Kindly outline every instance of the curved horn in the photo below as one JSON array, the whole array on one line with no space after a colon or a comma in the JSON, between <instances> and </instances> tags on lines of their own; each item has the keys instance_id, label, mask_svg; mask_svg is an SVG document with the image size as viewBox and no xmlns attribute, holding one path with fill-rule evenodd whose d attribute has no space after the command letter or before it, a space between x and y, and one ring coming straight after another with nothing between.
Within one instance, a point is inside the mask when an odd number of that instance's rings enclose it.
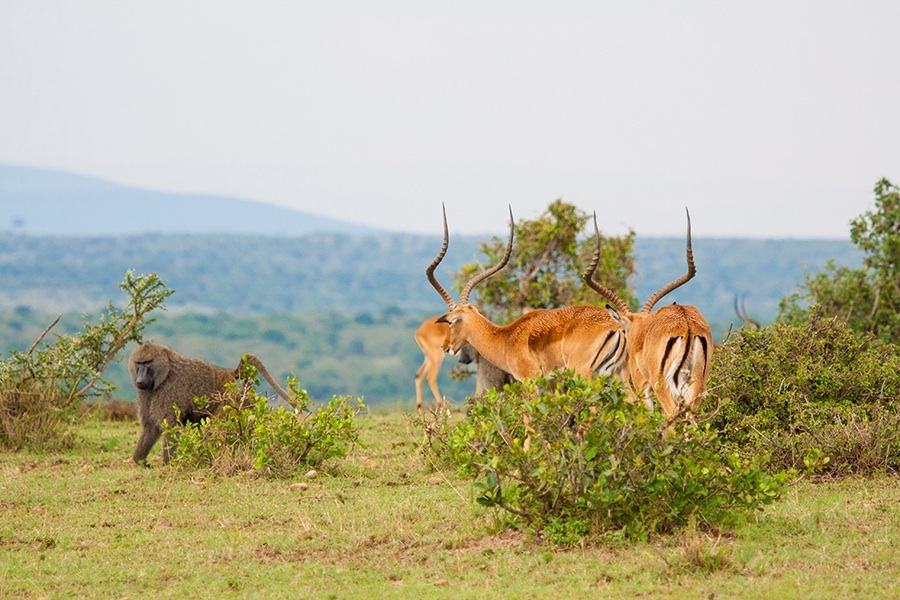
<instances>
[{"instance_id":1,"label":"curved horn","mask_svg":"<svg viewBox=\"0 0 900 600\"><path fill-rule=\"evenodd\" d=\"M451 296L437 280L434 275L434 271L443 258L448 248L449 242L449 237L445 206L442 202L443 221L444 235L442 248L436 257L426 269L426 275L429 281L436 290L441 296L447 304L450 310L453 310L456 306Z\"/></svg>"},{"instance_id":2,"label":"curved horn","mask_svg":"<svg viewBox=\"0 0 900 600\"><path fill-rule=\"evenodd\" d=\"M688 269L687 273L681 277L671 282L667 285L660 289L649 298L640 312L649 313L657 302L663 297L687 282L696 274L692 251L691 232L691 223L688 209L686 207L687 221L687 231L686 254Z\"/></svg>"},{"instance_id":3,"label":"curved horn","mask_svg":"<svg viewBox=\"0 0 900 600\"><path fill-rule=\"evenodd\" d=\"M510 205L509 209L510 217L510 235L506 250L504 255L499 263L493 267L477 275L470 280L461 291L460 296L459 303L463 304L467 303L469 294L477 284L499 271L506 265L511 255L514 235L514 224L512 211Z\"/></svg>"},{"instance_id":4,"label":"curved horn","mask_svg":"<svg viewBox=\"0 0 900 600\"><path fill-rule=\"evenodd\" d=\"M760 323L750 317L746 310L743 295L735 294L734 299L734 307L735 313L740 320L751 329L757 332L761 327Z\"/></svg>"},{"instance_id":5,"label":"curved horn","mask_svg":"<svg viewBox=\"0 0 900 600\"><path fill-rule=\"evenodd\" d=\"M616 294L611 290L595 281L593 277L600 260L601 242L601 237L597 223L596 212L594 212L594 222L595 234L597 245L588 268L582 276L582 280L590 287L599 293L605 298L617 306L619 311L626 315L630 313L630 310L626 303Z\"/></svg>"}]
</instances>

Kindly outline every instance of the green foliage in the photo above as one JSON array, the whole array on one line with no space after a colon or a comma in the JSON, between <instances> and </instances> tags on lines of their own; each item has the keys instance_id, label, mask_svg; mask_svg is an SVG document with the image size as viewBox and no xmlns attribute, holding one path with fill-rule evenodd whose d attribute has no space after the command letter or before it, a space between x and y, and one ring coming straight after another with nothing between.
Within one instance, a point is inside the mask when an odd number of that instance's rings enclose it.
<instances>
[{"instance_id":1,"label":"green foliage","mask_svg":"<svg viewBox=\"0 0 900 600\"><path fill-rule=\"evenodd\" d=\"M42 344L44 338L58 320L48 326L27 351L13 351L9 359L0 362L0 447L18 450L27 447L48 449L71 444L68 428L84 398L110 392L115 387L103 377L103 372L127 342L139 340L146 325L153 321L145 316L154 309L163 307L164 300L173 293L153 274L135 277L130 270L119 287L129 296L129 302L121 312L110 303L97 324L84 323L84 330L74 335L57 335L54 344Z\"/></svg>"},{"instance_id":2,"label":"green foliage","mask_svg":"<svg viewBox=\"0 0 900 600\"><path fill-rule=\"evenodd\" d=\"M711 423L725 439L749 454L766 453L770 467L776 469L794 468L835 476L897 470L900 465L900 354L896 346L882 343L871 336L859 336L841 319L823 316L824 307L813 307L808 320L798 323L778 323L756 332L744 329L716 352L705 410L710 413Z\"/></svg>"},{"instance_id":3,"label":"green foliage","mask_svg":"<svg viewBox=\"0 0 900 600\"><path fill-rule=\"evenodd\" d=\"M780 497L788 474L769 475L750 460L739 457L737 453L724 451L716 431L707 425L678 423L667 429L663 414L648 411L643 405L627 402L624 387L618 379L604 377L587 380L563 372L490 391L472 402L467 418L452 427L440 420L430 425L431 442L426 450L458 467L462 473L476 479L477 502L485 506L502 508L556 542L570 543L588 533L638 538L683 527L693 519L711 526L731 524L742 514L762 507Z\"/></svg>"},{"instance_id":4,"label":"green foliage","mask_svg":"<svg viewBox=\"0 0 900 600\"><path fill-rule=\"evenodd\" d=\"M557 199L550 204L544 214L532 221L520 220L515 225L515 241L510 261L504 269L479 285L477 289L479 309L489 318L506 322L517 318L525 308L551 308L579 304L601 304L606 303L595 292L581 283L581 276L588 265L596 245L594 235L578 239L590 217L572 205ZM601 258L596 277L630 304L636 304L630 285L635 266L633 254L634 231L623 237L607 237L602 240ZM507 240L495 238L490 242L482 244L481 249L489 264L497 264L505 252ZM458 289L484 268L478 264L471 263L463 266L455 275Z\"/></svg>"},{"instance_id":5,"label":"green foliage","mask_svg":"<svg viewBox=\"0 0 900 600\"><path fill-rule=\"evenodd\" d=\"M885 342L900 343L900 189L883 178L875 186L875 208L851 221L851 242L865 253L863 268L855 269L836 266L834 262L828 262L825 272L807 276L799 291L783 300L781 304L781 319L791 323L800 323L810 318L808 307L813 304L821 306L825 314L837 316L846 321L853 330L859 333L871 333Z\"/></svg>"},{"instance_id":6,"label":"green foliage","mask_svg":"<svg viewBox=\"0 0 900 600\"><path fill-rule=\"evenodd\" d=\"M258 377L255 367L243 363L240 386L237 382L226 385L221 413L196 423L166 426L166 433L179 445L173 464L183 468L207 468L219 475L231 475L241 472L251 472L268 477L281 478L293 476L300 467L318 466L327 459L345 456L354 443L359 443L357 428L354 421L355 415L366 407L360 398L353 407L349 397L334 397L326 404L310 412L311 399L295 378L288 381L292 397L292 409L270 407L265 396L257 393ZM199 397L196 402L202 407L209 399Z\"/></svg>"}]
</instances>

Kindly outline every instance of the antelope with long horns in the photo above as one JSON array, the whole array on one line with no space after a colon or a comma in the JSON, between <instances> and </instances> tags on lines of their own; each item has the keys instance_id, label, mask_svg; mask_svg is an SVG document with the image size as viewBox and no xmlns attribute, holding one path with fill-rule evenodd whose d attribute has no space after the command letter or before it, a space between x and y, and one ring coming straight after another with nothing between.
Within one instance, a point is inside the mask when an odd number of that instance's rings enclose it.
<instances>
[{"instance_id":1,"label":"antelope with long horns","mask_svg":"<svg viewBox=\"0 0 900 600\"><path fill-rule=\"evenodd\" d=\"M613 309L582 305L551 309L539 309L528 312L508 325L497 325L481 314L475 306L469 304L468 297L476 285L501 270L508 262L512 251L514 228L512 213L510 208L510 236L505 253L498 264L470 279L462 289L457 304L435 277L433 272L445 255L450 241L445 208L443 212L444 238L440 252L426 270L428 280L448 305L449 311L437 320L450 325L449 351L455 354L464 344L469 343L487 360L520 381L561 368L570 368L583 377L598 373L615 374L621 371L626 358L625 323Z\"/></svg>"},{"instance_id":2,"label":"antelope with long horns","mask_svg":"<svg viewBox=\"0 0 900 600\"><path fill-rule=\"evenodd\" d=\"M713 343L710 326L695 306L673 304L651 312L654 306L666 295L691 280L696 272L692 251L690 215L688 211L686 253L688 270L686 274L664 286L650 296L639 313L631 312L625 302L616 294L593 279L599 260L601 240L595 214L594 219L597 246L590 265L582 278L588 285L614 304L628 323L628 372L633 390L652 410L651 388L668 418L679 412L679 399L687 411L697 406L705 394L709 376Z\"/></svg>"}]
</instances>

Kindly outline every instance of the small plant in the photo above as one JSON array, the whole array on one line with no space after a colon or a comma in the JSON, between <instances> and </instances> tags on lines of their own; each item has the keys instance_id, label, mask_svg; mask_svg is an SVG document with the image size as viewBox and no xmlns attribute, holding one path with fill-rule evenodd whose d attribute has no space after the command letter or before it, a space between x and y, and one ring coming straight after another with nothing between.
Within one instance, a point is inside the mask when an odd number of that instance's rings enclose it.
<instances>
[{"instance_id":1,"label":"small plant","mask_svg":"<svg viewBox=\"0 0 900 600\"><path fill-rule=\"evenodd\" d=\"M724 450L716 432L707 425L667 422L661 413L648 411L643 405L627 402L624 387L618 379L605 377L587 380L562 372L550 377L540 377L491 391L472 401L468 418L452 427L440 419L431 423L428 452L458 467L462 473L475 478L476 500L484 506L503 509L553 541L568 543L588 533L603 535L618 531L628 538L645 539L649 534L674 531L692 520L715 526L732 523L740 514L760 508L780 497L789 473L768 474L751 461Z\"/></svg>"},{"instance_id":2,"label":"small plant","mask_svg":"<svg viewBox=\"0 0 900 600\"><path fill-rule=\"evenodd\" d=\"M734 552L733 547L728 541L724 541L721 533L708 534L697 529L696 524L692 522L687 525L682 534L682 539L679 552L672 560L660 555L676 576L686 574L706 576L721 572L735 571Z\"/></svg>"},{"instance_id":3,"label":"small plant","mask_svg":"<svg viewBox=\"0 0 900 600\"><path fill-rule=\"evenodd\" d=\"M97 324L84 323L84 331L74 336L58 335L54 344L41 344L58 319L49 326L26 352L13 351L8 359L0 361L0 448L19 450L26 447L36 450L68 447L73 442L69 427L75 418L84 399L111 391L115 387L101 376L106 368L127 342L140 340L144 327L153 321L145 316L153 310L162 307L164 300L174 292L166 288L156 274L136 276L130 270L119 287L129 296L129 302L121 312L110 303Z\"/></svg>"},{"instance_id":4,"label":"small plant","mask_svg":"<svg viewBox=\"0 0 900 600\"><path fill-rule=\"evenodd\" d=\"M361 399L356 400L355 407L349 397L335 397L325 405L310 412L311 399L296 379L289 379L288 384L292 397L292 409L270 407L266 397L257 393L258 373L252 365L243 362L240 381L228 384L224 393L221 413L196 423L166 426L166 432L179 446L173 463L183 468L208 468L221 475L231 475L241 472L254 472L270 477L291 477L300 467L318 466L327 459L345 456L353 444L359 444L358 431L353 417L366 407ZM206 398L197 398L196 402L202 407L210 401Z\"/></svg>"}]
</instances>

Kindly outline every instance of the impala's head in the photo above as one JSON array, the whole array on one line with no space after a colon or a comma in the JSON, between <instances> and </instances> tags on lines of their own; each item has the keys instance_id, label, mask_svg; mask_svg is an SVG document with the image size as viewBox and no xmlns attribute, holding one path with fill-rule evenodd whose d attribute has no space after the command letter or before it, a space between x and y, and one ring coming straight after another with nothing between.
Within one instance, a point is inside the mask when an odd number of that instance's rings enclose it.
<instances>
[{"instance_id":1,"label":"impala's head","mask_svg":"<svg viewBox=\"0 0 900 600\"><path fill-rule=\"evenodd\" d=\"M443 348L445 352L456 355L468 342L469 337L468 332L468 324L474 319L482 316L476 307L468 303L459 305L437 319L437 322L450 324L450 334L446 340Z\"/></svg>"},{"instance_id":2,"label":"impala's head","mask_svg":"<svg viewBox=\"0 0 900 600\"><path fill-rule=\"evenodd\" d=\"M444 238L441 250L426 270L426 275L429 281L444 300L450 311L438 318L437 322L448 323L450 327L450 335L446 344L445 351L456 354L468 340L467 321L471 322L473 319L482 318L479 311L467 302L469 295L476 285L502 269L507 263L511 255L514 233L514 225L512 213L510 207L510 236L504 256L498 264L470 279L460 292L459 303L455 302L448 292L436 279L434 272L446 253L449 243L449 238L446 211L443 207L443 215Z\"/></svg>"}]
</instances>

